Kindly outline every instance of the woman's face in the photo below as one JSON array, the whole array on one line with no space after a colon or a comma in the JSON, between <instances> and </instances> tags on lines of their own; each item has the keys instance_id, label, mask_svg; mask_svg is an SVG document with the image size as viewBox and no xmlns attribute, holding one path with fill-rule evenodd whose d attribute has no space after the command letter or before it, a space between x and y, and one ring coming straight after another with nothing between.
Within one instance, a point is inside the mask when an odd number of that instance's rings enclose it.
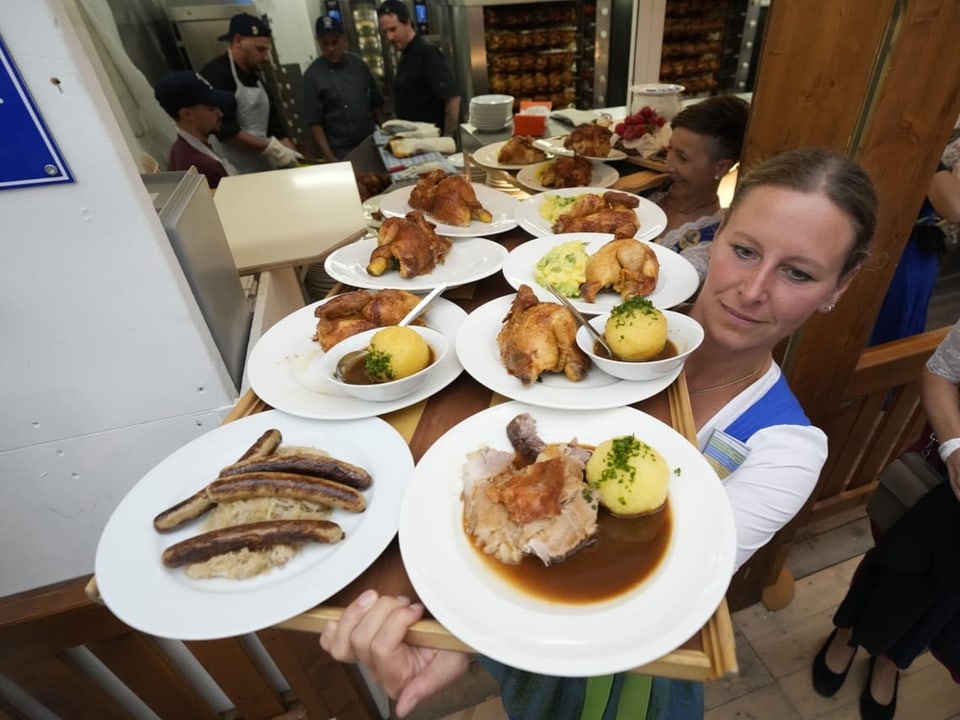
<instances>
[{"instance_id":1,"label":"woman's face","mask_svg":"<svg viewBox=\"0 0 960 720\"><path fill-rule=\"evenodd\" d=\"M685 194L696 194L700 192L715 192L720 179L729 167L729 161L714 161L711 157L712 142L710 138L691 131L685 128L678 128L672 131L666 165L672 181L671 191L681 190ZM720 167L723 162L727 163L726 167Z\"/></svg>"},{"instance_id":2,"label":"woman's face","mask_svg":"<svg viewBox=\"0 0 960 720\"><path fill-rule=\"evenodd\" d=\"M775 187L757 187L750 192L727 218L712 246L708 273L693 312L709 337L721 346L731 350L758 348L772 349L777 342L794 332L813 312L837 301L856 274L856 269L841 277L841 271L854 242L854 227L849 217L823 195Z\"/></svg>"}]
</instances>

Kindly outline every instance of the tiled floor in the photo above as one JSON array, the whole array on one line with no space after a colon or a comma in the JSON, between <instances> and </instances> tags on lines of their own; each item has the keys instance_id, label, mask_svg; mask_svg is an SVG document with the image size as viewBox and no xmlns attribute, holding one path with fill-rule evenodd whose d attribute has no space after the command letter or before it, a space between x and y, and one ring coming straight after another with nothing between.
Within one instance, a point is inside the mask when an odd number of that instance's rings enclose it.
<instances>
[{"instance_id":1,"label":"tiled floor","mask_svg":"<svg viewBox=\"0 0 960 720\"><path fill-rule=\"evenodd\" d=\"M862 651L856 658L845 686L834 698L824 699L813 691L810 681L811 661L832 626L832 614L844 595L862 552L872 544L862 508L824 521L820 525L804 529L796 540L788 562L797 580L795 598L785 609L772 613L759 603L733 615L740 673L737 677L712 683L706 687L706 720L859 720L858 697L866 678L867 658ZM954 684L945 669L928 655L919 657L900 680L897 720L960 720L960 685ZM415 714L415 720L507 720L494 685L480 668Z\"/></svg>"}]
</instances>

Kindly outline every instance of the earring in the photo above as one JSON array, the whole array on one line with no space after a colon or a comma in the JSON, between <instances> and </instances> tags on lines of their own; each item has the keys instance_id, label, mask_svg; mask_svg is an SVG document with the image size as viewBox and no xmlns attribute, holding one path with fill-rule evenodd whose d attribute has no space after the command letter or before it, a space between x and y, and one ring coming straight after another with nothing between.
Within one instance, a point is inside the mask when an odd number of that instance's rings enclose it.
<instances>
[{"instance_id":1,"label":"earring","mask_svg":"<svg viewBox=\"0 0 960 720\"><path fill-rule=\"evenodd\" d=\"M717 175L716 175L712 178L715 180L719 180L719 176Z\"/></svg>"},{"instance_id":2,"label":"earring","mask_svg":"<svg viewBox=\"0 0 960 720\"><path fill-rule=\"evenodd\" d=\"M829 313L832 312L835 308L835 303L830 303L828 304L823 306L821 310L825 313Z\"/></svg>"}]
</instances>

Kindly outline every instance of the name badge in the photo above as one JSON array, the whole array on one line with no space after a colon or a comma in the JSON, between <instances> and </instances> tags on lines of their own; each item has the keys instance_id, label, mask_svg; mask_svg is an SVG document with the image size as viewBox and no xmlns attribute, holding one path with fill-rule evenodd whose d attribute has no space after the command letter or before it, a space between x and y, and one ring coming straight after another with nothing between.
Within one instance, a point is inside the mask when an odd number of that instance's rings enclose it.
<instances>
[{"instance_id":1,"label":"name badge","mask_svg":"<svg viewBox=\"0 0 960 720\"><path fill-rule=\"evenodd\" d=\"M703 455L722 481L740 466L749 453L748 447L737 439L719 430L714 430L704 450Z\"/></svg>"}]
</instances>

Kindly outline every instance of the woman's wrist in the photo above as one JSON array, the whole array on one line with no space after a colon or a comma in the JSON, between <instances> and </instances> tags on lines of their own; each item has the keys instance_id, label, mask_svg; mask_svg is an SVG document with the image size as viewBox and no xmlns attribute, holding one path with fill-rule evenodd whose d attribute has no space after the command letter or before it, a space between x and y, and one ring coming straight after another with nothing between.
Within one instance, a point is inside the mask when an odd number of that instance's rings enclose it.
<instances>
[{"instance_id":1,"label":"woman's wrist","mask_svg":"<svg viewBox=\"0 0 960 720\"><path fill-rule=\"evenodd\" d=\"M938 451L942 460L946 462L948 457L960 448L960 437L955 437L944 441L939 444Z\"/></svg>"}]
</instances>

